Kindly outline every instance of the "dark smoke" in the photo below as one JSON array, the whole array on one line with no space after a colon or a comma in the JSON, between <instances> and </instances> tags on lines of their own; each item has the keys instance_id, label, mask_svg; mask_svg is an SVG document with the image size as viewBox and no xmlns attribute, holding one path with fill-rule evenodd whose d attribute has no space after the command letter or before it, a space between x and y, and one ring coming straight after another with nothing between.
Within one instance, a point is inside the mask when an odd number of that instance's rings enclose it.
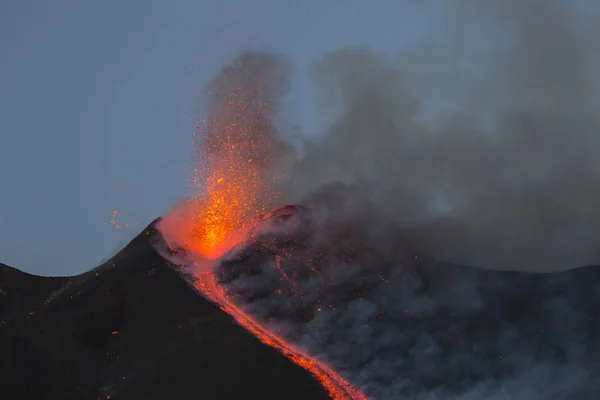
<instances>
[{"instance_id":1,"label":"dark smoke","mask_svg":"<svg viewBox=\"0 0 600 400\"><path fill-rule=\"evenodd\" d=\"M597 227L600 222L600 166L599 53L591 31L600 33L598 13L587 21L574 15L574 2L515 1L457 2L447 5L442 23L448 27L440 46L432 43L392 57L367 48L346 48L327 55L313 65L311 75L319 94L320 109L333 121L324 133L303 140L302 157L294 164L284 200L289 203L306 203L306 198L336 196L326 184L338 182L354 185L359 194L404 228L419 251L451 261L484 267L541 271L563 269L598 262L599 254Z\"/></svg>"},{"instance_id":2,"label":"dark smoke","mask_svg":"<svg viewBox=\"0 0 600 400\"><path fill-rule=\"evenodd\" d=\"M592 400L600 389L600 351L596 344L600 337L600 270L585 268L550 274L486 270L437 262L412 252L396 240L398 233L395 225L381 226L380 220L373 218L376 212L354 215L353 219L322 204L307 210L302 210L288 221L276 223L277 229L268 229L233 258L223 261L216 272L232 299L273 331L321 358L374 399L455 400L555 400Z\"/></svg>"},{"instance_id":3,"label":"dark smoke","mask_svg":"<svg viewBox=\"0 0 600 400\"><path fill-rule=\"evenodd\" d=\"M310 205L310 217L293 223L282 237L278 228L254 240L238 258L224 261L218 269L222 283L237 303L280 334L323 359L374 398L430 400L593 399L599 391L599 326L600 274L597 269L582 269L552 274L495 271L457 266L462 264L495 269L546 272L599 262L598 229L600 221L600 123L599 104L600 19L593 9L582 17L579 2L497 0L482 2L435 2L444 33L406 52L388 55L370 48L346 48L326 55L310 69L320 109L330 123L321 134L302 136L294 160L288 150L273 150L270 155L289 168L288 179L279 185L283 202ZM269 60L267 70L257 65L253 72L270 81L270 71L283 71ZM426 257L448 262L437 264ZM434 2L421 2L423 8Z\"/></svg>"}]
</instances>

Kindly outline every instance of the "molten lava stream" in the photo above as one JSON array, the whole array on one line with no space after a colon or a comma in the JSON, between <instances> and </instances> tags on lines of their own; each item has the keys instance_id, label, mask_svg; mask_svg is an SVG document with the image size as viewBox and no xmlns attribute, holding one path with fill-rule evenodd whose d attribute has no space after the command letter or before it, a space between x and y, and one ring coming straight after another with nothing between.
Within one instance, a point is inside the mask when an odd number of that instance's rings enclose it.
<instances>
[{"instance_id":1,"label":"molten lava stream","mask_svg":"<svg viewBox=\"0 0 600 400\"><path fill-rule=\"evenodd\" d=\"M241 56L233 66L224 69L220 77L213 82L209 92L210 114L198 136L200 140L199 165L194 171L193 182L198 196L188 204L186 215L191 216L173 224L176 231L184 233L184 239L177 233L175 242L183 242L186 252L205 260L216 260L251 235L252 228L258 223L258 217L273 209L279 203L278 194L273 185L278 175L273 151L284 147L272 122L272 112L281 88L273 82L262 82L266 74L259 71L281 71L278 61L271 57ZM198 274L195 286L206 298L215 303L264 343L277 349L295 363L312 373L328 391L332 398L341 400L366 399L366 396L325 365L305 354L269 331L230 301L211 273Z\"/></svg>"},{"instance_id":2,"label":"molten lava stream","mask_svg":"<svg viewBox=\"0 0 600 400\"><path fill-rule=\"evenodd\" d=\"M367 400L366 396L330 368L301 351L274 334L270 332L229 300L223 290L218 286L213 273L205 273L198 276L194 285L206 298L220 306L221 309L233 317L236 321L253 334L263 343L277 349L288 358L311 373L328 392L332 399L339 400Z\"/></svg>"}]
</instances>

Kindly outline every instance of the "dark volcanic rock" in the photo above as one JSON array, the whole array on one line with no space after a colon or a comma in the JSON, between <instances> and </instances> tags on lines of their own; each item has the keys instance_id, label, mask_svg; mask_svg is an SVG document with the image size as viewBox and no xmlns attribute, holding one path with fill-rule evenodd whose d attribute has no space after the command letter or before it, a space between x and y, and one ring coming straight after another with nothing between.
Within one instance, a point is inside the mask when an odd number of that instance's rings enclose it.
<instances>
[{"instance_id":1,"label":"dark volcanic rock","mask_svg":"<svg viewBox=\"0 0 600 400\"><path fill-rule=\"evenodd\" d=\"M567 400L597 399L600 389L600 266L591 266L553 273L534 273L488 270L440 262L413 252L402 244L404 236L393 230L377 229L378 221L359 220L354 224L341 220L310 219L304 209L299 209L302 221L293 227L293 207L270 214L266 221L275 226L268 233L258 236L241 251L220 265L218 276L231 297L258 319L280 327L290 341L298 340L311 353L328 360L329 364L374 398L389 399L479 399Z\"/></svg>"},{"instance_id":2,"label":"dark volcanic rock","mask_svg":"<svg viewBox=\"0 0 600 400\"><path fill-rule=\"evenodd\" d=\"M48 278L30 275L0 264L0 399L122 399L310 399L329 398L321 387L304 369L293 364L277 351L262 344L215 306L198 295L154 250L151 241L158 234L153 223L121 252L102 266L83 275L67 278Z\"/></svg>"}]
</instances>

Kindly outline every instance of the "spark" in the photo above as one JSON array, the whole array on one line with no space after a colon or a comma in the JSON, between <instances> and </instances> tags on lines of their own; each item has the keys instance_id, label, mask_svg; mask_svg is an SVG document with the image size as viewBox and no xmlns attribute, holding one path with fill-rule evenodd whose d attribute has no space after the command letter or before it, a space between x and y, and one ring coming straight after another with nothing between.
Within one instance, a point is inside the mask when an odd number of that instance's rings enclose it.
<instances>
[{"instance_id":1,"label":"spark","mask_svg":"<svg viewBox=\"0 0 600 400\"><path fill-rule=\"evenodd\" d=\"M190 238L188 245L188 250L209 259L216 259L247 238L257 221L256 217L267 212L276 204L277 196L271 185L269 162L266 152L272 140L269 134L268 114L269 108L266 101L262 103L255 99L260 98L260 85L255 85L245 92L219 93L219 98L224 99L212 108L213 114L205 123L201 133L202 147L199 166L195 169L193 178L198 194L195 199L193 217L187 228Z\"/></svg>"},{"instance_id":2,"label":"spark","mask_svg":"<svg viewBox=\"0 0 600 400\"><path fill-rule=\"evenodd\" d=\"M200 134L201 148L197 154L199 162L191 178L196 196L187 204L189 215L178 228L187 235L183 244L186 252L201 259L216 260L244 241L252 238L261 215L265 215L278 205L278 195L273 186L274 175L268 155L274 140L270 133L270 105L258 82L252 85L245 81L231 92L207 93L211 98L211 117L203 121ZM325 364L313 358L264 327L230 300L212 272L198 272L194 286L208 299L216 304L265 344L277 349L289 359L311 373L327 391L334 400L367 400L366 396ZM275 267L279 269L285 279L290 279L276 259ZM287 259L292 255L283 254Z\"/></svg>"}]
</instances>

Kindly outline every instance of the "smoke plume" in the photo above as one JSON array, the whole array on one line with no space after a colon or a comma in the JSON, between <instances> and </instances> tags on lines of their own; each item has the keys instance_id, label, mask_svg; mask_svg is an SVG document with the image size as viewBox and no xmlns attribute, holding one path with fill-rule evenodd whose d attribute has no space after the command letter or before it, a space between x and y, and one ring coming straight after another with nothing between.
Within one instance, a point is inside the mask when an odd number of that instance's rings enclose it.
<instances>
[{"instance_id":1,"label":"smoke plume","mask_svg":"<svg viewBox=\"0 0 600 400\"><path fill-rule=\"evenodd\" d=\"M440 34L425 43L394 55L366 47L346 48L327 54L312 65L310 76L318 94L316 100L326 125L322 132L303 132L291 149L270 118L268 145L252 149L269 164L267 180L280 197L273 203L310 205L309 218L298 214L283 229L263 229L241 252L217 266L221 283L237 304L281 335L320 357L372 397L384 399L588 399L600 390L598 349L592 345L600 332L598 309L600 274L590 269L549 274L502 272L456 266L460 264L493 269L547 272L599 262L598 229L600 222L600 121L599 112L600 20L594 10L582 14L580 2L496 0L483 2L452 1L434 9L440 16ZM231 82L265 82L266 94L277 106L286 93L290 70L284 58L250 54L254 68L228 67L212 86ZM211 106L221 101L221 90L214 90ZM421 262L424 255L447 263ZM240 114L224 112L226 122ZM434 2L422 2L418 7L428 7Z\"/></svg>"},{"instance_id":2,"label":"smoke plume","mask_svg":"<svg viewBox=\"0 0 600 400\"><path fill-rule=\"evenodd\" d=\"M288 184L283 189L285 203L302 203L337 196L338 182L352 186L354 194L338 202L368 201L389 219L404 227L416 250L450 261L490 268L544 271L569 268L599 261L598 235L600 194L600 115L597 111L599 96L600 47L592 38L600 19L575 17L575 2L515 1L454 2L446 6L441 26L447 26L442 44L431 43L394 56L366 48L347 48L326 55L312 66L311 76L318 92L319 108L331 123L323 133L304 138L300 158L294 163Z\"/></svg>"}]
</instances>

